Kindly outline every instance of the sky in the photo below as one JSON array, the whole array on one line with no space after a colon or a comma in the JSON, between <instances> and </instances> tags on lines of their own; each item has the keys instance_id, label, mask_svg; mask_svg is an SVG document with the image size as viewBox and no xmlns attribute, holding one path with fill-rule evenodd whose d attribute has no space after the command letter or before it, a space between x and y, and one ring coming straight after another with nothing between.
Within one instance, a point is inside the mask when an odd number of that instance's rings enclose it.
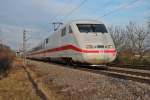
<instances>
[{"instance_id":1,"label":"sky","mask_svg":"<svg viewBox=\"0 0 150 100\"><path fill-rule=\"evenodd\" d=\"M150 15L150 0L0 0L0 39L3 43L8 45L13 49L17 50L17 49L21 48L22 42L22 33L24 29L27 31L27 36L28 40L27 42L28 48L31 48L36 45L45 38L51 34L53 30L52 23L55 22L60 21L64 23L66 23L71 20L82 19L95 19L101 21L107 25L105 26L118 25L122 25L122 26L126 25L130 22L128 21L133 21L140 25L144 25L146 26L148 19ZM137 1L134 3L132 2Z\"/></svg>"}]
</instances>

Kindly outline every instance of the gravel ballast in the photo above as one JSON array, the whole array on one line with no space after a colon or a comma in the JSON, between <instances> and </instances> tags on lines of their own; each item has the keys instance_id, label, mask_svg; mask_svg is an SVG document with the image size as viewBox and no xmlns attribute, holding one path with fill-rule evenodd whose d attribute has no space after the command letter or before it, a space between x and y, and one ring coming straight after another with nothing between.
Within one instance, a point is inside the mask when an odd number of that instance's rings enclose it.
<instances>
[{"instance_id":1,"label":"gravel ballast","mask_svg":"<svg viewBox=\"0 0 150 100\"><path fill-rule=\"evenodd\" d=\"M110 77L104 75L87 72L65 67L63 67L60 65L46 63L34 61L29 61L30 64L29 64L28 68L32 74L34 78L45 94L49 99L56 100L150 100L150 85L142 83L135 82L130 80L126 80Z\"/></svg>"}]
</instances>

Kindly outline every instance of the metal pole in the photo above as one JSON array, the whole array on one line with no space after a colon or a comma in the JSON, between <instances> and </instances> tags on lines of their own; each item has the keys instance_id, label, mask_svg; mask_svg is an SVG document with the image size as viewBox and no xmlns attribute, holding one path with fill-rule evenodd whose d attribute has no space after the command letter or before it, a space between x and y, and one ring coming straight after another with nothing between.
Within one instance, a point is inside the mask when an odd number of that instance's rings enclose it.
<instances>
[{"instance_id":1,"label":"metal pole","mask_svg":"<svg viewBox=\"0 0 150 100\"><path fill-rule=\"evenodd\" d=\"M23 33L23 64L25 67L26 63L26 30L24 30Z\"/></svg>"}]
</instances>

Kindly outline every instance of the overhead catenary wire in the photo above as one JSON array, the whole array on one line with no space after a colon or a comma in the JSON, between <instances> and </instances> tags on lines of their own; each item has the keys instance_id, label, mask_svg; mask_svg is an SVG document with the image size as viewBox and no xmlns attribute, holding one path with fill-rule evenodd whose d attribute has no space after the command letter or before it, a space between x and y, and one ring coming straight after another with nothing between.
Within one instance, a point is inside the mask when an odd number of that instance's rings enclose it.
<instances>
[{"instance_id":1,"label":"overhead catenary wire","mask_svg":"<svg viewBox=\"0 0 150 100\"><path fill-rule=\"evenodd\" d=\"M100 17L99 17L96 19L102 18L109 15L113 13L117 13L116 12L125 8L131 5L132 5L137 2L141 0L134 0L132 1L117 8L113 10L111 10L111 11L106 13ZM74 8L65 15L65 18L69 17L71 15L76 11L79 9L81 9L79 8L87 2L87 0L83 0L79 5ZM56 15L58 16L54 16L51 20L51 22L57 17L60 15ZM69 1L71 2L73 0ZM64 20L63 19L63 21L64 21Z\"/></svg>"},{"instance_id":2,"label":"overhead catenary wire","mask_svg":"<svg viewBox=\"0 0 150 100\"><path fill-rule=\"evenodd\" d=\"M71 10L67 13L65 14L65 18L69 17L71 15L76 11L79 9L80 9L81 6L85 4L88 0L83 0L81 3ZM64 21L64 20L63 19L63 21Z\"/></svg>"},{"instance_id":3,"label":"overhead catenary wire","mask_svg":"<svg viewBox=\"0 0 150 100\"><path fill-rule=\"evenodd\" d=\"M82 7L80 6L82 6L89 0L83 0L80 4L73 9L65 15L66 17L65 16L66 19L76 11ZM64 19L63 20L64 22Z\"/></svg>"},{"instance_id":4,"label":"overhead catenary wire","mask_svg":"<svg viewBox=\"0 0 150 100\"><path fill-rule=\"evenodd\" d=\"M111 0L109 1L104 4L103 5L103 6L107 6L111 4L112 4L113 1ZM101 9L99 8L91 12L95 14L96 13ZM105 9L104 7L103 10Z\"/></svg>"},{"instance_id":5,"label":"overhead catenary wire","mask_svg":"<svg viewBox=\"0 0 150 100\"><path fill-rule=\"evenodd\" d=\"M73 9L68 13L67 12L66 16L70 16L72 14L77 10L83 5L87 2L87 0L83 0L80 4Z\"/></svg>"},{"instance_id":6,"label":"overhead catenary wire","mask_svg":"<svg viewBox=\"0 0 150 100\"><path fill-rule=\"evenodd\" d=\"M55 15L51 18L50 23L52 23L54 19L55 19L60 15L58 14ZM61 12L67 7L65 6L64 5L60 11ZM69 0L68 4L69 3L70 3L74 0Z\"/></svg>"},{"instance_id":7,"label":"overhead catenary wire","mask_svg":"<svg viewBox=\"0 0 150 100\"><path fill-rule=\"evenodd\" d=\"M100 17L101 18L102 18L116 12L125 8L136 3L137 2L141 0L133 0L133 1L127 4L120 6L120 7L113 10L109 12L108 12Z\"/></svg>"},{"instance_id":8,"label":"overhead catenary wire","mask_svg":"<svg viewBox=\"0 0 150 100\"><path fill-rule=\"evenodd\" d=\"M87 0L83 0L79 5L74 8L65 15L66 17L64 18L66 18L76 11L77 10L84 4L85 4ZM49 22L51 22L56 18L54 15L55 18L54 18ZM73 0L69 1L71 2ZM59 28L58 26L57 30Z\"/></svg>"},{"instance_id":9,"label":"overhead catenary wire","mask_svg":"<svg viewBox=\"0 0 150 100\"><path fill-rule=\"evenodd\" d=\"M67 18L68 17L74 13L76 11L82 7L80 6L82 6L89 0L83 0L80 4L68 12L65 16L66 20ZM62 19L63 22L65 19Z\"/></svg>"}]
</instances>

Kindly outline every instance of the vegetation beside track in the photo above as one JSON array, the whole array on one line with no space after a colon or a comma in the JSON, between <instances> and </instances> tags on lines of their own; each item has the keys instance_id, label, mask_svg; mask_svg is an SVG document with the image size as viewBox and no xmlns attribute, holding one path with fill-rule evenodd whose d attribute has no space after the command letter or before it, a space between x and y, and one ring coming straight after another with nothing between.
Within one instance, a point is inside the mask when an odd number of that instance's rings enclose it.
<instances>
[{"instance_id":1,"label":"vegetation beside track","mask_svg":"<svg viewBox=\"0 0 150 100\"><path fill-rule=\"evenodd\" d=\"M8 73L12 63L15 56L15 54L8 46L2 45L0 43L0 79L5 76L7 76Z\"/></svg>"},{"instance_id":2,"label":"vegetation beside track","mask_svg":"<svg viewBox=\"0 0 150 100\"><path fill-rule=\"evenodd\" d=\"M108 27L108 30L112 37L117 51L117 58L114 63L119 64L123 64L140 65L149 65L150 67L150 46L149 48L150 40L150 27L145 27L142 25L140 25L132 21L131 21L125 26L114 26Z\"/></svg>"},{"instance_id":3,"label":"vegetation beside track","mask_svg":"<svg viewBox=\"0 0 150 100\"><path fill-rule=\"evenodd\" d=\"M111 66L111 64L120 65L126 65L139 66L143 65L146 66L150 66L150 57L144 57L144 58L139 60L138 58L133 56L133 55L129 56L123 56L117 57L115 61L110 64Z\"/></svg>"}]
</instances>

